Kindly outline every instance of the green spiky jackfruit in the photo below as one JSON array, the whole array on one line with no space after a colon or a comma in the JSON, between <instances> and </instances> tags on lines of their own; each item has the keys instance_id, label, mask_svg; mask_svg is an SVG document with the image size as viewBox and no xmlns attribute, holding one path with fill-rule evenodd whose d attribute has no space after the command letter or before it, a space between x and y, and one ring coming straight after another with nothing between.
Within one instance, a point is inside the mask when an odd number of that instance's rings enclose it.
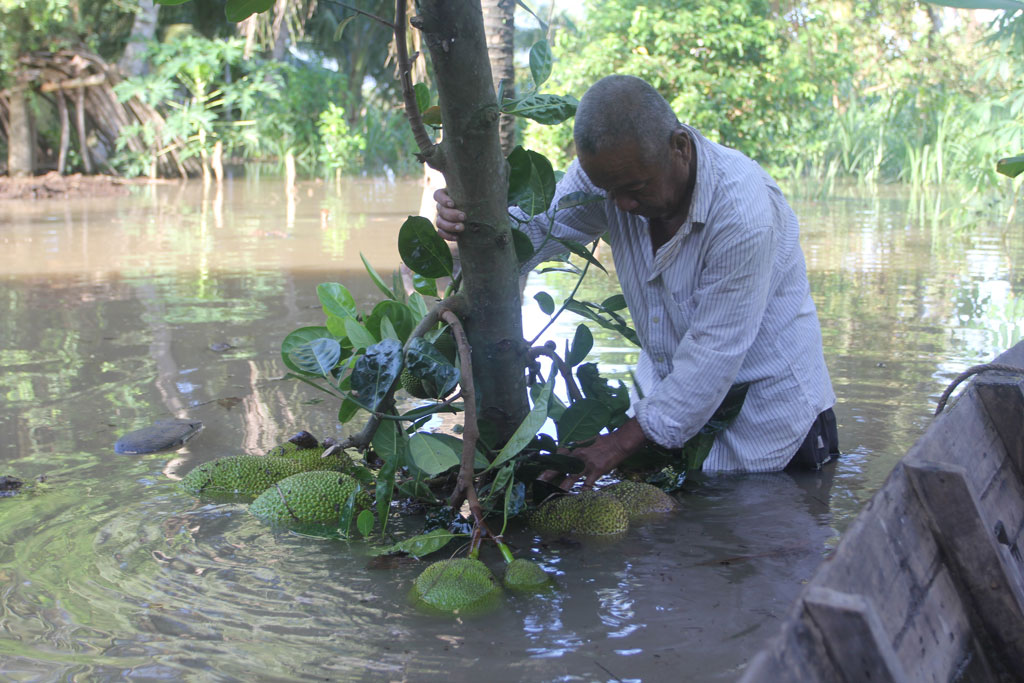
<instances>
[{"instance_id":1,"label":"green spiky jackfruit","mask_svg":"<svg viewBox=\"0 0 1024 683\"><path fill-rule=\"evenodd\" d=\"M457 558L432 563L416 578L410 593L410 598L417 607L431 613L463 616L480 614L491 610L499 604L502 592L501 587L488 567L478 560L469 558Z\"/></svg>"},{"instance_id":2,"label":"green spiky jackfruit","mask_svg":"<svg viewBox=\"0 0 1024 683\"><path fill-rule=\"evenodd\" d=\"M505 588L519 593L542 592L550 588L550 577L537 563L523 558L517 558L506 565L503 581Z\"/></svg>"},{"instance_id":3,"label":"green spiky jackfruit","mask_svg":"<svg viewBox=\"0 0 1024 683\"><path fill-rule=\"evenodd\" d=\"M323 458L324 448L302 448L289 443L285 443L271 450L268 455L285 458L299 463L304 471L330 471L347 472L354 467L353 461L344 451L338 450Z\"/></svg>"},{"instance_id":4,"label":"green spiky jackfruit","mask_svg":"<svg viewBox=\"0 0 1024 683\"><path fill-rule=\"evenodd\" d=\"M276 482L302 471L301 465L294 461L279 457L241 455L221 458L199 465L188 473L180 482L181 488L193 494L236 494L248 496L257 496Z\"/></svg>"},{"instance_id":5,"label":"green spiky jackfruit","mask_svg":"<svg viewBox=\"0 0 1024 683\"><path fill-rule=\"evenodd\" d=\"M368 509L371 504L370 498L357 481L347 474L330 471L312 471L295 474L279 481L263 492L249 507L250 513L273 525L296 527L315 525L341 526L350 498L354 506L349 521L355 518L361 510ZM343 529L344 534L350 529Z\"/></svg>"},{"instance_id":6,"label":"green spiky jackfruit","mask_svg":"<svg viewBox=\"0 0 1024 683\"><path fill-rule=\"evenodd\" d=\"M406 368L402 370L399 379L402 388L413 397L422 399L433 398L426 390L422 381Z\"/></svg>"},{"instance_id":7,"label":"green spiky jackfruit","mask_svg":"<svg viewBox=\"0 0 1024 683\"><path fill-rule=\"evenodd\" d=\"M601 492L588 490L578 494L561 496L544 502L529 518L529 524L540 533L550 535L562 535L605 536L623 533L628 527L629 517L625 508L615 496Z\"/></svg>"},{"instance_id":8,"label":"green spiky jackfruit","mask_svg":"<svg viewBox=\"0 0 1024 683\"><path fill-rule=\"evenodd\" d=\"M677 507L676 500L657 487L647 483L631 481L622 481L601 489L601 492L612 495L619 499L625 507L631 522L658 514L670 512Z\"/></svg>"}]
</instances>

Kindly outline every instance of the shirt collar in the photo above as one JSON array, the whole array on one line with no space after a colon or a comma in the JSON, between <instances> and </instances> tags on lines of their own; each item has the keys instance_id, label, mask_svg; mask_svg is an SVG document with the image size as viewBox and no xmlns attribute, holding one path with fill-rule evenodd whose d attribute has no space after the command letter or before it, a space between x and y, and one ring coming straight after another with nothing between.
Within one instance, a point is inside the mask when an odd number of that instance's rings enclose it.
<instances>
[{"instance_id":1,"label":"shirt collar","mask_svg":"<svg viewBox=\"0 0 1024 683\"><path fill-rule=\"evenodd\" d=\"M711 147L712 143L708 140L696 129L685 124L680 124L692 139L697 159L697 176L695 180L690 209L686 222L681 227L679 233L688 234L695 229L700 229L707 221L710 211L713 188L714 170L714 161Z\"/></svg>"}]
</instances>

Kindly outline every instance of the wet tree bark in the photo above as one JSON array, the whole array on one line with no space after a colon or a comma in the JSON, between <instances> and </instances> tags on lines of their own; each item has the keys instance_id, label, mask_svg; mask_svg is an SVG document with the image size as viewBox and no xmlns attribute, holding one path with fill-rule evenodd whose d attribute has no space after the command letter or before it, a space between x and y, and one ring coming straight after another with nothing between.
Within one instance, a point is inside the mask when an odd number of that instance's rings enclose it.
<instances>
[{"instance_id":1,"label":"wet tree bark","mask_svg":"<svg viewBox=\"0 0 1024 683\"><path fill-rule=\"evenodd\" d=\"M427 159L444 173L449 194L467 216L466 229L458 242L464 283L462 289L470 305L465 325L472 348L473 375L480 402L480 416L496 426L500 440L509 437L528 411L524 364L525 353L518 282L519 269L513 246L507 212L507 166L498 135L499 115L491 73L480 2L467 0L421 0L419 16L413 19L413 25L422 31L432 60L439 97L444 133L443 140Z\"/></svg>"}]
</instances>

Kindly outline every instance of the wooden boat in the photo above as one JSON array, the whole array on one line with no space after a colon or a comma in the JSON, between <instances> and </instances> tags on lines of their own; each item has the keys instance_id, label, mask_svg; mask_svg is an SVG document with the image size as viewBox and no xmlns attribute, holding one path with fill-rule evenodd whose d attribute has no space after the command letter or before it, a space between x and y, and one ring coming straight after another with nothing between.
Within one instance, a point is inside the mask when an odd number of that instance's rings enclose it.
<instances>
[{"instance_id":1,"label":"wooden boat","mask_svg":"<svg viewBox=\"0 0 1024 683\"><path fill-rule=\"evenodd\" d=\"M1022 556L1024 517L1024 345L1022 341L977 373L953 406L937 416L845 533L833 554L820 566L791 609L778 634L748 663L742 683L797 681L1024 681L1024 560Z\"/></svg>"}]
</instances>

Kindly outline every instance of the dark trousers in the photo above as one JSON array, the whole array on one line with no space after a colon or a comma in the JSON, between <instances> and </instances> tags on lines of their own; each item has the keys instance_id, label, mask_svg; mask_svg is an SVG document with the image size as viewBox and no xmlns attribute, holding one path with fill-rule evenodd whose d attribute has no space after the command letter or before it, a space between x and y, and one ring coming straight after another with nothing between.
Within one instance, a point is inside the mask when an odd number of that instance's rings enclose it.
<instances>
[{"instance_id":1,"label":"dark trousers","mask_svg":"<svg viewBox=\"0 0 1024 683\"><path fill-rule=\"evenodd\" d=\"M816 470L840 455L837 432L836 420L833 410L830 408L820 413L812 424L804 440L785 469Z\"/></svg>"}]
</instances>

